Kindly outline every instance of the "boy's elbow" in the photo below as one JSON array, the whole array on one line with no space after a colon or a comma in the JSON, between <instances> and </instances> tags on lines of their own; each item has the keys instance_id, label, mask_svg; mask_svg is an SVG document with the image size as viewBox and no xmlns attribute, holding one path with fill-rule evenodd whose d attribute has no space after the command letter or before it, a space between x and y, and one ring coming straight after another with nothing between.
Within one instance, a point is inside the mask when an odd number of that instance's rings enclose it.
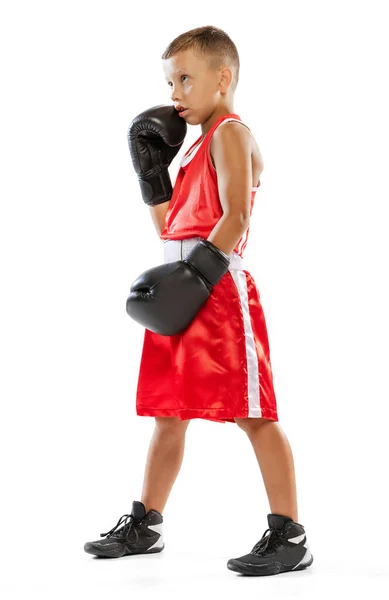
<instances>
[{"instance_id":1,"label":"boy's elbow","mask_svg":"<svg viewBox=\"0 0 389 600\"><path fill-rule=\"evenodd\" d=\"M236 212L231 212L224 216L236 222L241 226L243 227L247 227L249 223L250 217L250 215L245 212L240 211Z\"/></svg>"}]
</instances>

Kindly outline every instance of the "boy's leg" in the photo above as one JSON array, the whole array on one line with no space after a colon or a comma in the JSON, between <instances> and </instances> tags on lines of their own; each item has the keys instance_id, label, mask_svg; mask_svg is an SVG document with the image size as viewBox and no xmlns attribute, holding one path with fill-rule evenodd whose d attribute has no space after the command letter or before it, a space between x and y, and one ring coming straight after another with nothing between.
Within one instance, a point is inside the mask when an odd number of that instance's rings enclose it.
<instances>
[{"instance_id":1,"label":"boy's leg","mask_svg":"<svg viewBox=\"0 0 389 600\"><path fill-rule=\"evenodd\" d=\"M279 423L265 418L238 418L234 421L245 431L253 447L262 475L272 514L273 513L291 517L294 522L298 522L298 515L294 464L292 452L289 442Z\"/></svg>"},{"instance_id":2,"label":"boy's leg","mask_svg":"<svg viewBox=\"0 0 389 600\"><path fill-rule=\"evenodd\" d=\"M152 509L157 511L162 514L168 498L181 466L183 458L185 443L185 436L190 420L181 420L177 417L155 417L155 429L153 433L149 448L145 470L141 501L145 506L147 512Z\"/></svg>"}]
</instances>

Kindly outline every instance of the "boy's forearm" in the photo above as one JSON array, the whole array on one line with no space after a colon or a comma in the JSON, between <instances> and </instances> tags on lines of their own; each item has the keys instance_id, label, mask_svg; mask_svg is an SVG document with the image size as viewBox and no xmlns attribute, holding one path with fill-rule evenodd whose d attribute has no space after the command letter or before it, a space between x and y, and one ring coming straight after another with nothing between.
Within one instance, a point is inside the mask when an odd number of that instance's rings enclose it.
<instances>
[{"instance_id":1,"label":"boy's forearm","mask_svg":"<svg viewBox=\"0 0 389 600\"><path fill-rule=\"evenodd\" d=\"M168 209L169 208L170 200L169 201L153 206L149 206L151 216L158 235L160 235L165 226L165 220Z\"/></svg>"},{"instance_id":2,"label":"boy's forearm","mask_svg":"<svg viewBox=\"0 0 389 600\"><path fill-rule=\"evenodd\" d=\"M238 215L231 215L223 215L219 220L211 232L207 239L226 254L229 255L249 225L249 221ZM165 219L169 207L170 201L158 205L149 207L150 213L156 229L159 236L165 226Z\"/></svg>"},{"instance_id":3,"label":"boy's forearm","mask_svg":"<svg viewBox=\"0 0 389 600\"><path fill-rule=\"evenodd\" d=\"M237 243L249 225L249 220L244 218L239 215L223 215L222 217L215 226L207 239L223 252L228 255L232 252Z\"/></svg>"}]
</instances>

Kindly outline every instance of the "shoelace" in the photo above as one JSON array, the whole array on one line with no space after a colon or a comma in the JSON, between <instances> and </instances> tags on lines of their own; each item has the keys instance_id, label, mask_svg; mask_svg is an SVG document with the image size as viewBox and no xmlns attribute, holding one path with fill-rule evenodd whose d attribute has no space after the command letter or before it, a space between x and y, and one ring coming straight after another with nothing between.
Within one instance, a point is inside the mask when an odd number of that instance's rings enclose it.
<instances>
[{"instance_id":1,"label":"shoelace","mask_svg":"<svg viewBox=\"0 0 389 600\"><path fill-rule=\"evenodd\" d=\"M101 537L116 537L127 536L130 532L133 527L134 523L135 522L139 523L140 521L136 520L131 514L124 514L119 520L118 522L109 532L100 534ZM132 529L134 530L136 537L136 541L138 541L139 536L138 532L136 528ZM118 531L118 529L124 522L124 526Z\"/></svg>"},{"instance_id":2,"label":"shoelace","mask_svg":"<svg viewBox=\"0 0 389 600\"><path fill-rule=\"evenodd\" d=\"M262 555L269 554L278 549L282 543L279 538L283 535L279 531L272 527L266 530L263 535L261 539L255 545L249 554L257 554L255 555L264 554ZM268 536L266 536L266 532L270 532Z\"/></svg>"}]
</instances>

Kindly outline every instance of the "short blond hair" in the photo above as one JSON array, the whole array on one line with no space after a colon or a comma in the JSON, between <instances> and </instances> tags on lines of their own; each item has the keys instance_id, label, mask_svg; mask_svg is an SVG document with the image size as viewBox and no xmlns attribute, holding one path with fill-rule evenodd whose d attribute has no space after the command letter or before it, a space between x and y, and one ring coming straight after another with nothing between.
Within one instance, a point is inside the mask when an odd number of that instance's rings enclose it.
<instances>
[{"instance_id":1,"label":"short blond hair","mask_svg":"<svg viewBox=\"0 0 389 600\"><path fill-rule=\"evenodd\" d=\"M166 48L161 57L163 59L167 59L181 51L192 49L195 54L201 59L207 60L209 68L214 69L218 69L224 66L228 66L233 71L233 80L231 86L232 91L235 92L239 79L239 72L240 64L238 52L236 46L227 33L219 28L212 26L206 26L193 29L183 33L174 39Z\"/></svg>"}]
</instances>

